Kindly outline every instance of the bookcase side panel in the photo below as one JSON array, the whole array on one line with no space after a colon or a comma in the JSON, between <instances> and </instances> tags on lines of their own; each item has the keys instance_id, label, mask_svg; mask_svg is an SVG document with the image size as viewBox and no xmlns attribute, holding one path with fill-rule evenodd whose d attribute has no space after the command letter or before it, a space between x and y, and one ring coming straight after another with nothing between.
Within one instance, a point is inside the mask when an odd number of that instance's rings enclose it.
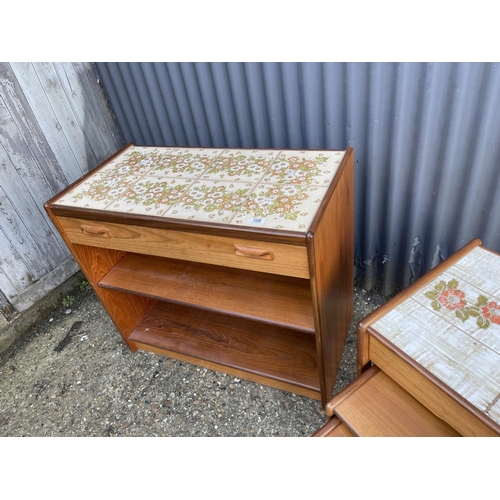
<instances>
[{"instance_id":1,"label":"bookcase side panel","mask_svg":"<svg viewBox=\"0 0 500 500\"><path fill-rule=\"evenodd\" d=\"M344 348L348 330L352 319L353 309L354 258L354 156L352 152L346 160L346 164L318 224L308 238L308 247L311 271L311 286L316 317L316 334L319 366L322 391L322 401L324 406L331 397Z\"/></svg>"}]
</instances>

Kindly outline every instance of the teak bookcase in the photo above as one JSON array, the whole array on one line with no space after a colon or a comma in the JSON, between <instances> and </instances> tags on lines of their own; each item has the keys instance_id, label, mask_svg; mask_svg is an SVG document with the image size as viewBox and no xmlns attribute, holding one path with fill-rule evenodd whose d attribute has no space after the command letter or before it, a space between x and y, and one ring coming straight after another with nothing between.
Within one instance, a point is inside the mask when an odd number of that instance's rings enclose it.
<instances>
[{"instance_id":1,"label":"teak bookcase","mask_svg":"<svg viewBox=\"0 0 500 500\"><path fill-rule=\"evenodd\" d=\"M353 244L353 149L339 152L326 151L224 150L138 147L129 145L47 203L45 208L124 340L132 351L142 349L320 400L325 405L331 396L352 314L354 249ZM303 177L287 177L290 186L286 193L299 193L296 199L315 203L312 210L304 208L296 218L310 217L299 225L293 218L275 219L285 223L283 227L272 227L273 215L254 217L243 210L264 198L256 192L276 192L283 187L283 171L274 166L279 159L289 161L291 171L317 160L322 165L332 165L333 154L341 158L330 170L310 164ZM174 210L197 189L231 190L237 182L232 177L237 166L251 163L252 169L245 180L238 176L245 198L228 216L222 209L211 213L225 214L223 220L194 217L205 213ZM146 186L176 186L185 193L173 203L127 200L127 192L138 193L141 182ZM310 175L320 172L331 176L325 180ZM215 164L221 169L214 181ZM116 201L107 205L112 195Z\"/></svg>"}]
</instances>

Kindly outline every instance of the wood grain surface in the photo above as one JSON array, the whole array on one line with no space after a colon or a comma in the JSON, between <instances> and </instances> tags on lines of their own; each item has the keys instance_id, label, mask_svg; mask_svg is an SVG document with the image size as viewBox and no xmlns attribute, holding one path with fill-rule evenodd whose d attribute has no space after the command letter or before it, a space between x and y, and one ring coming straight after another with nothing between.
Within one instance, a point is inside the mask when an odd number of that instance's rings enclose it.
<instances>
[{"instance_id":1,"label":"wood grain surface","mask_svg":"<svg viewBox=\"0 0 500 500\"><path fill-rule=\"evenodd\" d=\"M52 213L50 206L46 203L45 208L49 216L61 235L90 284L124 340L132 351L138 350L135 344L129 340L129 335L139 323L144 315L156 302L152 299L112 290L108 290L98 286L99 282L120 259L124 256L124 252L108 249L72 244L61 225L59 219Z\"/></svg>"},{"instance_id":2,"label":"wood grain surface","mask_svg":"<svg viewBox=\"0 0 500 500\"><path fill-rule=\"evenodd\" d=\"M344 422L341 421L338 417L334 416L329 422L315 432L312 437L356 437Z\"/></svg>"},{"instance_id":3,"label":"wood grain surface","mask_svg":"<svg viewBox=\"0 0 500 500\"><path fill-rule=\"evenodd\" d=\"M129 253L122 258L99 283L100 287L117 289L155 298L193 305L233 315L300 330L314 335L314 322L310 286L308 280L195 263Z\"/></svg>"},{"instance_id":4,"label":"wood grain surface","mask_svg":"<svg viewBox=\"0 0 500 500\"><path fill-rule=\"evenodd\" d=\"M85 219L58 217L71 242L83 245L113 249L158 256L257 271L305 278L309 278L309 272L306 248L301 246L249 240L163 229L105 222L96 223ZM234 245L239 245L270 250L274 255L274 260L263 260L237 255L234 249ZM97 232L99 228L112 236L107 237L82 231L82 226L93 226Z\"/></svg>"},{"instance_id":5,"label":"wood grain surface","mask_svg":"<svg viewBox=\"0 0 500 500\"><path fill-rule=\"evenodd\" d=\"M458 432L436 416L383 372L379 370L377 374L351 394L335 407L335 415L345 422L354 434L365 437L430 437L459 436Z\"/></svg>"},{"instance_id":6,"label":"wood grain surface","mask_svg":"<svg viewBox=\"0 0 500 500\"><path fill-rule=\"evenodd\" d=\"M141 323L131 335L130 340L218 364L267 377L315 391L319 391L319 383L314 336L242 319L180 305L158 302L155 306L148 312Z\"/></svg>"},{"instance_id":7,"label":"wood grain surface","mask_svg":"<svg viewBox=\"0 0 500 500\"><path fill-rule=\"evenodd\" d=\"M463 436L491 436L500 435L500 427L476 408L447 386L437 379L397 348L374 331L370 331L370 359L416 399L438 417L453 427Z\"/></svg>"},{"instance_id":8,"label":"wood grain surface","mask_svg":"<svg viewBox=\"0 0 500 500\"><path fill-rule=\"evenodd\" d=\"M311 276L311 284L316 321L316 333L323 406L331 397L353 312L354 260L354 154L352 148L347 151L337 174L338 178L334 179L334 188L325 207L321 209L321 216L313 225L307 239Z\"/></svg>"}]
</instances>

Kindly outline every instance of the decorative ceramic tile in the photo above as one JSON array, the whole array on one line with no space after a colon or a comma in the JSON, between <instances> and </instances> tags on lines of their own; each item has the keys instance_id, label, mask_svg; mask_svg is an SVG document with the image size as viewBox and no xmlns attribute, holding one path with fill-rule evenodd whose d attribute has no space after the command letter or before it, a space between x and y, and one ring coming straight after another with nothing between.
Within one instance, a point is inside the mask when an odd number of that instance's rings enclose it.
<instances>
[{"instance_id":1,"label":"decorative ceramic tile","mask_svg":"<svg viewBox=\"0 0 500 500\"><path fill-rule=\"evenodd\" d=\"M159 216L163 215L174 203L178 202L181 197L193 182L189 179L161 178L153 176L145 176L140 178L121 196L109 205L107 209L111 211Z\"/></svg>"},{"instance_id":2,"label":"decorative ceramic tile","mask_svg":"<svg viewBox=\"0 0 500 500\"><path fill-rule=\"evenodd\" d=\"M422 289L422 293L413 295L413 299L419 303L470 335L474 335L479 331L490 328L493 323L500 324L500 308L497 313L495 308L490 307L496 300L493 296L484 296L485 292L469 283L468 276L456 267L444 272L438 278ZM497 347L500 353L500 336ZM500 335L500 327L497 332Z\"/></svg>"},{"instance_id":3,"label":"decorative ceramic tile","mask_svg":"<svg viewBox=\"0 0 500 500\"><path fill-rule=\"evenodd\" d=\"M271 150L243 150L239 151L231 150L225 150L210 166L202 176L203 179L218 180L228 180L238 182L259 182L267 171L272 162L276 159L278 152Z\"/></svg>"},{"instance_id":4,"label":"decorative ceramic tile","mask_svg":"<svg viewBox=\"0 0 500 500\"><path fill-rule=\"evenodd\" d=\"M221 181L207 181L203 180L194 182L187 193L183 195L179 201L166 214L167 217L178 218L190 220L199 220L223 223L228 223L234 215L234 212L241 207L250 193L253 187L253 183L237 183Z\"/></svg>"},{"instance_id":5,"label":"decorative ceramic tile","mask_svg":"<svg viewBox=\"0 0 500 500\"><path fill-rule=\"evenodd\" d=\"M284 151L278 157L262 180L263 182L268 183L291 184L328 186L332 180L344 156L344 151L323 152L315 151L302 151L298 152Z\"/></svg>"},{"instance_id":6,"label":"decorative ceramic tile","mask_svg":"<svg viewBox=\"0 0 500 500\"><path fill-rule=\"evenodd\" d=\"M478 408L485 413L500 393L500 355L474 339L439 316L413 301L405 301L373 325L374 329L381 333L396 346Z\"/></svg>"},{"instance_id":7,"label":"decorative ceramic tile","mask_svg":"<svg viewBox=\"0 0 500 500\"><path fill-rule=\"evenodd\" d=\"M500 300L500 273L499 256L492 252L479 247L476 251L472 252L456 263L455 268L460 276L466 272L468 282L469 282L482 290L487 294L494 296Z\"/></svg>"},{"instance_id":8,"label":"decorative ceramic tile","mask_svg":"<svg viewBox=\"0 0 500 500\"><path fill-rule=\"evenodd\" d=\"M176 148L166 154L159 154L155 163L155 167L149 171L148 175L171 177L192 178L198 178L212 163L221 153L222 150L214 149L202 149Z\"/></svg>"},{"instance_id":9,"label":"decorative ceramic tile","mask_svg":"<svg viewBox=\"0 0 500 500\"><path fill-rule=\"evenodd\" d=\"M500 414L497 402L500 397L500 300L498 283L495 278L500 279L500 257L485 249L477 247L372 325L374 329L380 333L408 355L498 423L500 423Z\"/></svg>"},{"instance_id":10,"label":"decorative ceramic tile","mask_svg":"<svg viewBox=\"0 0 500 500\"><path fill-rule=\"evenodd\" d=\"M244 226L253 226L302 232L307 231L344 156L345 151L303 151L251 150L131 146L57 200L56 204L61 205L172 218L209 221Z\"/></svg>"},{"instance_id":11,"label":"decorative ceramic tile","mask_svg":"<svg viewBox=\"0 0 500 500\"><path fill-rule=\"evenodd\" d=\"M380 332L379 327L384 330L384 336L430 372L485 413L500 393L500 355L453 326L420 305L403 302L375 325L375 329ZM429 329L429 322L433 324L433 329Z\"/></svg>"},{"instance_id":12,"label":"decorative ceramic tile","mask_svg":"<svg viewBox=\"0 0 500 500\"><path fill-rule=\"evenodd\" d=\"M91 209L105 209L115 200L124 194L134 182L135 182L141 177L137 176L118 177L112 176L111 177L101 174L95 174L84 181L68 192L62 197L57 200L56 204L68 206L72 206Z\"/></svg>"},{"instance_id":13,"label":"decorative ceramic tile","mask_svg":"<svg viewBox=\"0 0 500 500\"><path fill-rule=\"evenodd\" d=\"M285 229L306 232L309 227L326 192L327 188L314 186L310 187L299 185L286 185L260 184L251 194L230 224L246 226L257 226L276 229Z\"/></svg>"},{"instance_id":14,"label":"decorative ceramic tile","mask_svg":"<svg viewBox=\"0 0 500 500\"><path fill-rule=\"evenodd\" d=\"M158 148L136 147L132 147L106 165L101 171L101 174L110 178L122 178L131 175L145 175L155 167L163 162L165 157L170 157L175 148Z\"/></svg>"}]
</instances>

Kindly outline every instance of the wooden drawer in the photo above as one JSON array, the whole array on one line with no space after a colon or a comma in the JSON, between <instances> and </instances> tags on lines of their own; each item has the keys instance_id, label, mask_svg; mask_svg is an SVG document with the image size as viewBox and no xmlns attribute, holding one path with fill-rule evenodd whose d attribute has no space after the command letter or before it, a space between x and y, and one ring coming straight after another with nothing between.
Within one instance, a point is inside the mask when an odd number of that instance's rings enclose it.
<instances>
[{"instance_id":1,"label":"wooden drawer","mask_svg":"<svg viewBox=\"0 0 500 500\"><path fill-rule=\"evenodd\" d=\"M448 436L455 437L460 435L455 429L434 414L407 392L385 373L374 365L360 377L341 392L326 405L326 413L334 418L314 434L315 437L359 436L364 437L443 437Z\"/></svg>"},{"instance_id":2,"label":"wooden drawer","mask_svg":"<svg viewBox=\"0 0 500 500\"><path fill-rule=\"evenodd\" d=\"M306 246L302 246L243 239L132 225L107 222L100 222L77 218L57 217L71 243L158 256L275 274L304 278L309 278L309 270Z\"/></svg>"}]
</instances>

